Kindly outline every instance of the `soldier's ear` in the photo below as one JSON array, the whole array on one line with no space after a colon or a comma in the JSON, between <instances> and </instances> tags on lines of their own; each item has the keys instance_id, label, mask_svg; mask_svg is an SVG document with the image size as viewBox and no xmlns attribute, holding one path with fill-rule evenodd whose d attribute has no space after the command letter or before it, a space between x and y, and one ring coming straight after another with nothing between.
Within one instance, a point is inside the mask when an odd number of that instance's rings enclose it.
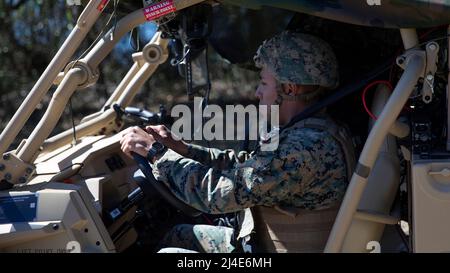
<instances>
[{"instance_id":1,"label":"soldier's ear","mask_svg":"<svg viewBox=\"0 0 450 273\"><path fill-rule=\"evenodd\" d=\"M299 95L301 92L301 86L297 84L287 83L289 84L284 84L284 92L289 95Z\"/></svg>"}]
</instances>

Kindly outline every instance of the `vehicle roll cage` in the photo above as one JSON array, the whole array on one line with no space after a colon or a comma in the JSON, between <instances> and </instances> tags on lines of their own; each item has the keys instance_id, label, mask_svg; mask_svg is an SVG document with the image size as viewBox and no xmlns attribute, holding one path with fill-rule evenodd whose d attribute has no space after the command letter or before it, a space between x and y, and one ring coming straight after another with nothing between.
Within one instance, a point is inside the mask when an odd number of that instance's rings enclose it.
<instances>
[{"instance_id":1,"label":"vehicle roll cage","mask_svg":"<svg viewBox=\"0 0 450 273\"><path fill-rule=\"evenodd\" d=\"M164 16L169 12L176 12L205 1L203 0L165 0L145 8L134 11L121 19L114 28L104 35L83 58L70 64L70 60L109 2L108 0L90 0L79 18L76 25L47 68L43 73L0 136L0 176L1 184L11 186L25 183L33 177L35 167L33 162L41 152L51 151L70 143L72 131L68 130L50 138L48 138L60 118L67 103L75 91L95 84L99 76L98 66L110 53L114 47L127 32L149 20L155 20ZM403 124L398 124L397 119L402 108L420 78L424 78L426 63L426 51L418 49L407 50L419 44L415 29L401 29L402 38L406 50L404 54L398 57L397 63L404 71L402 76L370 133L361 154L326 246L325 252L339 252L353 218L359 216L382 222L389 216L374 216L367 212L357 212L357 208L383 141L389 133L408 135L409 127ZM112 106L116 104L122 108L127 107L144 84L152 75L160 64L164 63L168 57L168 40L161 37L161 32L156 32L154 36L141 52L133 54L133 65L99 112L84 118L75 129L78 137L87 136L102 133L118 131L122 125L120 121L116 122L117 115ZM53 84L58 86L44 115L29 137L21 143L17 149L12 151L7 150L36 107Z\"/></svg>"}]
</instances>

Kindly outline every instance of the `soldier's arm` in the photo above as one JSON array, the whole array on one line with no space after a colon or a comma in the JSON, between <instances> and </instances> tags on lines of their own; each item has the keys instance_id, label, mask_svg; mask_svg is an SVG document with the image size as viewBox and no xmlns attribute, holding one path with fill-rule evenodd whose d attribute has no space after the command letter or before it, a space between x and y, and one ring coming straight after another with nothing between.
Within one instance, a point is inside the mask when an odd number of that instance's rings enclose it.
<instances>
[{"instance_id":1,"label":"soldier's arm","mask_svg":"<svg viewBox=\"0 0 450 273\"><path fill-rule=\"evenodd\" d=\"M304 147L298 143L294 146L287 144L281 144L278 150L271 152L258 152L242 164L238 164L230 170L220 170L208 167L198 162L181 156L171 151L155 163L155 174L158 179L163 181L179 199L204 212L211 213L226 213L240 210L257 205L263 205L270 206L288 204L315 208L317 202L327 203L317 197L323 196L320 182L314 185L315 178L322 170L318 160L323 162L331 167L336 159L327 155L316 157L313 149L319 148L320 145L315 147ZM330 200L336 197L330 196Z\"/></svg>"},{"instance_id":2,"label":"soldier's arm","mask_svg":"<svg viewBox=\"0 0 450 273\"><path fill-rule=\"evenodd\" d=\"M234 151L230 149L226 150L221 150L213 148L208 148L197 145L187 143L181 140L177 140L173 138L171 132L164 126L150 126L146 127L147 132L153 136L158 141L162 143L172 150L181 155L189 158L211 167L221 169L229 169L237 162L241 162L248 158L247 153L240 153L237 156Z\"/></svg>"},{"instance_id":3,"label":"soldier's arm","mask_svg":"<svg viewBox=\"0 0 450 273\"><path fill-rule=\"evenodd\" d=\"M298 174L297 168L299 164L281 169L285 162L279 156L277 152L268 152L254 156L242 164L228 170L221 170L202 164L197 161L183 157L169 150L161 159L156 162L154 173L157 179L163 181L179 199L201 211L208 213L226 213L240 210L257 205L266 205L270 206L276 204L294 190L301 194L301 188L294 189L294 181L298 182L301 179ZM306 159L299 153L299 160L305 161Z\"/></svg>"},{"instance_id":4,"label":"soldier's arm","mask_svg":"<svg viewBox=\"0 0 450 273\"><path fill-rule=\"evenodd\" d=\"M209 148L198 145L192 144L187 144L187 153L183 155L189 158L199 162L210 167L219 169L223 170L230 169L238 162L242 162L248 157L247 153L239 153L239 157L232 149L222 150L214 148Z\"/></svg>"}]
</instances>

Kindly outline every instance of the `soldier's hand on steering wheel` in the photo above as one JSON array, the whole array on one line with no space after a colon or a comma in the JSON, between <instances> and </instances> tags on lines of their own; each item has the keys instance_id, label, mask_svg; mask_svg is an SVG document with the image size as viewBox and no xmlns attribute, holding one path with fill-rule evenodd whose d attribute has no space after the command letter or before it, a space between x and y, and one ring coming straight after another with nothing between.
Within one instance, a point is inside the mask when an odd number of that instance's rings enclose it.
<instances>
[{"instance_id":1,"label":"soldier's hand on steering wheel","mask_svg":"<svg viewBox=\"0 0 450 273\"><path fill-rule=\"evenodd\" d=\"M146 156L152 145L155 141L155 138L139 127L131 127L127 129L122 132L122 138L120 142L121 146L121 150L129 157L133 158L131 153L134 152L146 158Z\"/></svg>"}]
</instances>

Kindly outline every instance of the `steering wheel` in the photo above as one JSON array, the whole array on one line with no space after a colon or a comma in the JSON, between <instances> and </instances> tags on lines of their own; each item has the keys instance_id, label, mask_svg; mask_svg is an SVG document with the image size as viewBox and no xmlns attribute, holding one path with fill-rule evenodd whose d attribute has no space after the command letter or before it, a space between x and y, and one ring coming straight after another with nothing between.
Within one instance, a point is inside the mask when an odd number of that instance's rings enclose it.
<instances>
[{"instance_id":1,"label":"steering wheel","mask_svg":"<svg viewBox=\"0 0 450 273\"><path fill-rule=\"evenodd\" d=\"M202 214L202 212L190 206L179 199L172 193L164 183L159 181L154 177L151 166L146 158L136 153L132 152L132 155L137 164L138 164L139 170L135 172L133 177L136 182L147 196L151 196L151 193L155 192L155 190L167 201L173 206L177 209L181 211L188 216L193 217L197 217Z\"/></svg>"}]
</instances>

